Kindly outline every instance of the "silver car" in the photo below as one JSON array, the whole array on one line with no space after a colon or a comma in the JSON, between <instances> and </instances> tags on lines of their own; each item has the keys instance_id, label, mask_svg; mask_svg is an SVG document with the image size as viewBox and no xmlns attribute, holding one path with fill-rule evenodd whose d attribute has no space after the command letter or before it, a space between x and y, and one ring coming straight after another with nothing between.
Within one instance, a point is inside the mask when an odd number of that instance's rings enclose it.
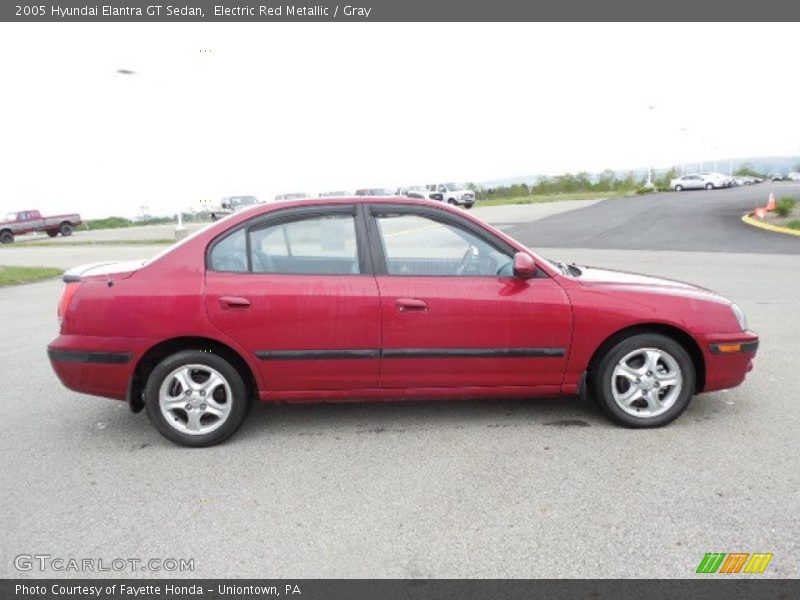
<instances>
[{"instance_id":1,"label":"silver car","mask_svg":"<svg viewBox=\"0 0 800 600\"><path fill-rule=\"evenodd\" d=\"M670 187L674 190L679 192L684 190L697 189L705 189L709 190L718 188L729 187L725 177L717 174L699 174L695 173L685 175L671 180Z\"/></svg>"}]
</instances>

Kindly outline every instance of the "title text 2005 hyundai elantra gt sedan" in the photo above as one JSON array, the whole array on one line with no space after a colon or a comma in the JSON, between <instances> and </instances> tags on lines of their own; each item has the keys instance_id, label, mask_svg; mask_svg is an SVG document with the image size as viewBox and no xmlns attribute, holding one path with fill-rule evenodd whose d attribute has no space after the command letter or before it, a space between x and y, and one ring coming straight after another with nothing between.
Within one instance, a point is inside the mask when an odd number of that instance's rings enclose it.
<instances>
[{"instance_id":1,"label":"title text 2005 hyundai elantra gt sedan","mask_svg":"<svg viewBox=\"0 0 800 600\"><path fill-rule=\"evenodd\" d=\"M206 446L226 439L241 425L252 401L312 401L527 397L584 394L594 398L612 420L629 427L657 427L675 420L696 393L738 386L751 368L758 343L738 306L708 290L671 280L560 263L544 259L501 232L458 209L423 200L363 197L307 200L254 207L209 226L147 262L88 265L68 271L58 311L61 331L47 348L54 370L68 389L127 401L134 412L144 408L158 431L175 442L191 446Z\"/></svg>"}]
</instances>

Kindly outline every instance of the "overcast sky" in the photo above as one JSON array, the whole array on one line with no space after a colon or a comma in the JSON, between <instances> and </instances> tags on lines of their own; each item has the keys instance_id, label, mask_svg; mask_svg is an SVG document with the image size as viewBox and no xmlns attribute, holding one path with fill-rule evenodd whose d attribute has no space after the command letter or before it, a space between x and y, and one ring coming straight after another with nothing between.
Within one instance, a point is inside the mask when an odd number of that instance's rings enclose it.
<instances>
[{"instance_id":1,"label":"overcast sky","mask_svg":"<svg viewBox=\"0 0 800 600\"><path fill-rule=\"evenodd\" d=\"M331 23L229 24L0 24L0 209L39 208L47 212L80 211L86 216L135 215L143 204L160 215L226 195L253 194L267 200L279 193L327 191L441 181L477 181L529 174L673 164L717 157L800 154L798 45L795 24L763 24L361 24Z\"/></svg>"}]
</instances>

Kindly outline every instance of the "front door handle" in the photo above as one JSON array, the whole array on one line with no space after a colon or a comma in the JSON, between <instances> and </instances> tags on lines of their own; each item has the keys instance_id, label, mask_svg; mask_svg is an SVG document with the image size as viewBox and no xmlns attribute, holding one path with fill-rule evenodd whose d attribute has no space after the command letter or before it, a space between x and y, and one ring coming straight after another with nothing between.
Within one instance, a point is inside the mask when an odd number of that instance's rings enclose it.
<instances>
[{"instance_id":1,"label":"front door handle","mask_svg":"<svg viewBox=\"0 0 800 600\"><path fill-rule=\"evenodd\" d=\"M421 299L399 298L395 300L395 305L400 312L427 312L429 306Z\"/></svg>"},{"instance_id":2,"label":"front door handle","mask_svg":"<svg viewBox=\"0 0 800 600\"><path fill-rule=\"evenodd\" d=\"M231 296L223 296L219 298L219 304L223 310L245 310L250 308L251 304L247 298Z\"/></svg>"}]
</instances>

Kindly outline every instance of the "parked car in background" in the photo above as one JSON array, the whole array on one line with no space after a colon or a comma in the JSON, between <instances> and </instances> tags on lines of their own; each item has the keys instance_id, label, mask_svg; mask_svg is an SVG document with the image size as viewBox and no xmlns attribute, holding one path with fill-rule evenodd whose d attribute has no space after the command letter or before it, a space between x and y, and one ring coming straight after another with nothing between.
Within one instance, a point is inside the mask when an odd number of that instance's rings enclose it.
<instances>
[{"instance_id":1,"label":"parked car in background","mask_svg":"<svg viewBox=\"0 0 800 600\"><path fill-rule=\"evenodd\" d=\"M791 181L800 181L800 172L792 172L788 174L787 179Z\"/></svg>"},{"instance_id":2,"label":"parked car in background","mask_svg":"<svg viewBox=\"0 0 800 600\"><path fill-rule=\"evenodd\" d=\"M52 238L60 234L64 236L71 236L75 227L82 223L80 214L66 214L43 217L38 210L25 210L16 212L7 213L0 222L0 243L5 244L13 243L16 235L38 232L43 232Z\"/></svg>"},{"instance_id":3,"label":"parked car in background","mask_svg":"<svg viewBox=\"0 0 800 600\"><path fill-rule=\"evenodd\" d=\"M276 195L274 201L278 202L308 198L309 196L304 193L289 193L283 194Z\"/></svg>"},{"instance_id":4,"label":"parked car in background","mask_svg":"<svg viewBox=\"0 0 800 600\"><path fill-rule=\"evenodd\" d=\"M770 177L771 181L780 181L784 180L784 176L780 173L773 173Z\"/></svg>"},{"instance_id":5,"label":"parked car in background","mask_svg":"<svg viewBox=\"0 0 800 600\"><path fill-rule=\"evenodd\" d=\"M707 184L701 174L691 173L672 179L669 186L674 190L679 192L685 190L702 189L706 188ZM708 184L709 189L713 188L713 184Z\"/></svg>"},{"instance_id":6,"label":"parked car in background","mask_svg":"<svg viewBox=\"0 0 800 600\"><path fill-rule=\"evenodd\" d=\"M220 203L221 209L220 214L230 214L254 205L259 204L258 199L254 196L247 195L245 196L235 196L223 197Z\"/></svg>"},{"instance_id":7,"label":"parked car in background","mask_svg":"<svg viewBox=\"0 0 800 600\"><path fill-rule=\"evenodd\" d=\"M444 201L444 195L439 192L429 190L425 186L419 185L421 186L411 186L398 188L397 193L398 196L405 196L410 198L425 199L435 201Z\"/></svg>"},{"instance_id":8,"label":"parked car in background","mask_svg":"<svg viewBox=\"0 0 800 600\"><path fill-rule=\"evenodd\" d=\"M358 196L366 196L375 197L388 196L392 196L396 195L392 190L385 188L365 188L356 190L355 195Z\"/></svg>"},{"instance_id":9,"label":"parked car in background","mask_svg":"<svg viewBox=\"0 0 800 600\"><path fill-rule=\"evenodd\" d=\"M735 183L733 176L717 172L707 172L702 174L707 182L711 182L714 186L716 188L732 187Z\"/></svg>"},{"instance_id":10,"label":"parked car in background","mask_svg":"<svg viewBox=\"0 0 800 600\"><path fill-rule=\"evenodd\" d=\"M333 191L331 192L323 192L319 194L319 197L344 197L352 195L349 192L345 191Z\"/></svg>"},{"instance_id":11,"label":"parked car in background","mask_svg":"<svg viewBox=\"0 0 800 600\"><path fill-rule=\"evenodd\" d=\"M470 190L466 185L458 183L446 183L442 184L430 184L425 187L430 191L441 193L445 202L449 204L462 206L468 209L472 207L475 203L475 195L474 191Z\"/></svg>"},{"instance_id":12,"label":"parked car in background","mask_svg":"<svg viewBox=\"0 0 800 600\"><path fill-rule=\"evenodd\" d=\"M692 173L671 180L670 187L674 190L679 192L684 190L701 189L705 189L709 190L733 186L733 178L717 173L706 173L702 174Z\"/></svg>"},{"instance_id":13,"label":"parked car in background","mask_svg":"<svg viewBox=\"0 0 800 600\"><path fill-rule=\"evenodd\" d=\"M611 419L628 428L660 427L678 418L695 394L736 387L751 369L759 341L738 305L705 288L673 280L551 261L477 218L445 204L416 199L351 197L270 204L234 215L197 232L148 261L86 265L69 270L57 312L61 330L46 349L55 372L66 388L127 401L134 413L144 409L155 428L170 441L190 446L207 446L225 440L241 426L253 401L292 402L347 400L453 399L584 395L596 402Z\"/></svg>"},{"instance_id":14,"label":"parked car in background","mask_svg":"<svg viewBox=\"0 0 800 600\"><path fill-rule=\"evenodd\" d=\"M739 186L743 186L752 185L757 183L756 178L748 176L735 176L734 181L735 185Z\"/></svg>"}]
</instances>

